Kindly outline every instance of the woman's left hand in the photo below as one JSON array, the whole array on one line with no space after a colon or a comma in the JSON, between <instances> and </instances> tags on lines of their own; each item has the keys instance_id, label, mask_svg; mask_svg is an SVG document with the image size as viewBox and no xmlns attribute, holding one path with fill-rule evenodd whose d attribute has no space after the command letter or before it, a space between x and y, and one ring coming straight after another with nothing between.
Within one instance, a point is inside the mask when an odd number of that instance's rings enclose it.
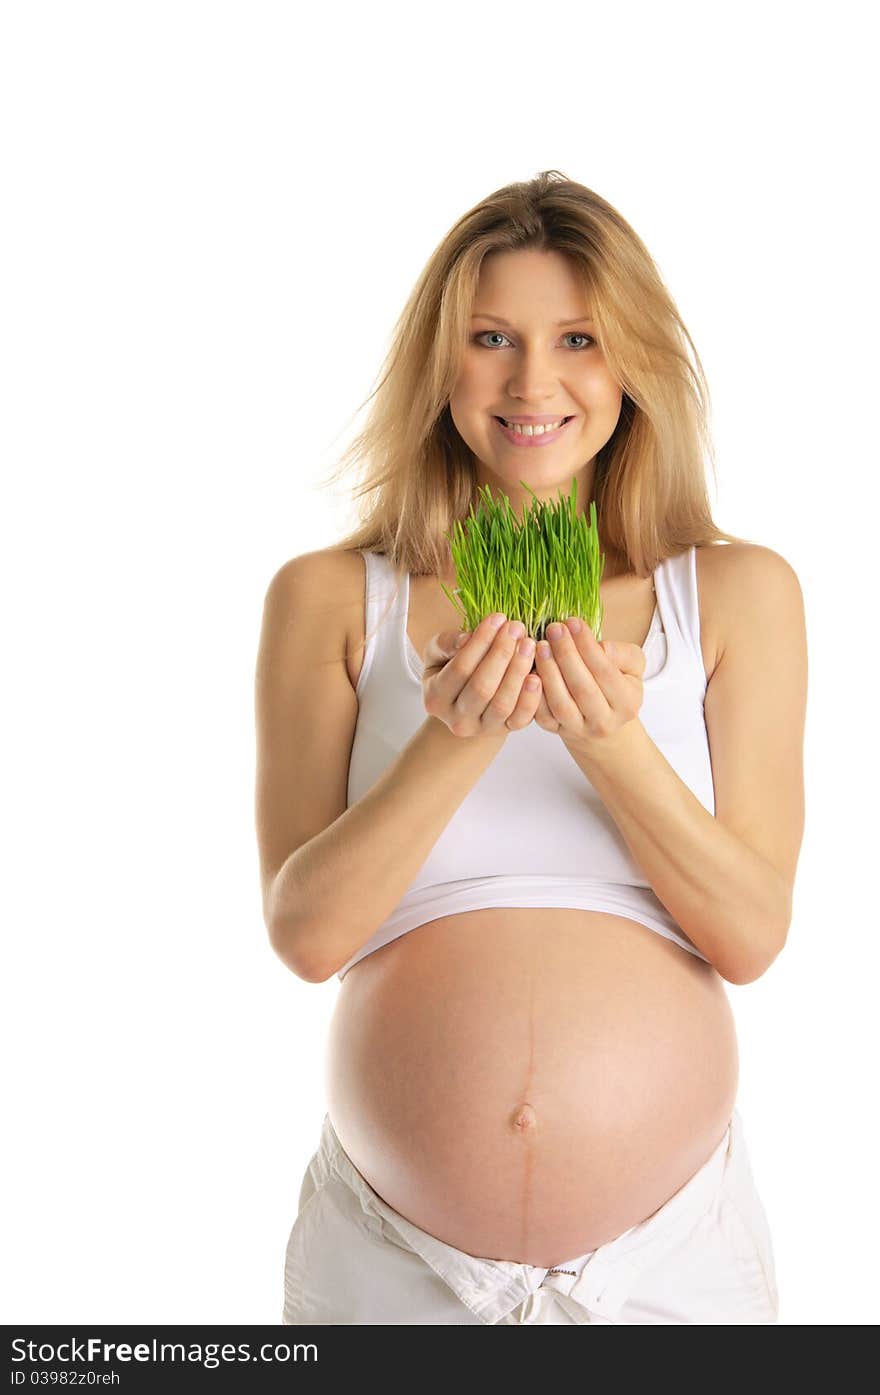
<instances>
[{"instance_id":1,"label":"woman's left hand","mask_svg":"<svg viewBox=\"0 0 880 1395\"><path fill-rule=\"evenodd\" d=\"M646 663L645 651L636 644L625 642L599 642L586 622L572 617L566 624L548 627L549 653L545 658L537 647L535 658L536 670L542 682L542 694L533 720L543 729L560 735L564 740L589 747L599 747L637 717L643 702L643 675Z\"/></svg>"}]
</instances>

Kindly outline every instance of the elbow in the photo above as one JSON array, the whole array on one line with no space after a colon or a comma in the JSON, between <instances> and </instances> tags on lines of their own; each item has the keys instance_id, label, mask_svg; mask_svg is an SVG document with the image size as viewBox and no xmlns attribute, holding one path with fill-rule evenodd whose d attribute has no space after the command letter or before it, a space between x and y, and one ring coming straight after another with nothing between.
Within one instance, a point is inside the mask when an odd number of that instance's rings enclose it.
<instances>
[{"instance_id":1,"label":"elbow","mask_svg":"<svg viewBox=\"0 0 880 1395\"><path fill-rule=\"evenodd\" d=\"M737 986L742 986L755 982L766 972L773 960L769 959L760 962L754 961L745 966L738 965L728 970L718 970L727 982Z\"/></svg>"},{"instance_id":2,"label":"elbow","mask_svg":"<svg viewBox=\"0 0 880 1395\"><path fill-rule=\"evenodd\" d=\"M329 967L325 964L318 964L310 960L300 964L297 973L300 978L309 983L325 983L335 976L337 969L335 965Z\"/></svg>"},{"instance_id":3,"label":"elbow","mask_svg":"<svg viewBox=\"0 0 880 1395\"><path fill-rule=\"evenodd\" d=\"M736 960L717 970L725 980L735 985L740 986L755 982L764 975L774 962L786 944L788 925L770 935L763 935L739 955Z\"/></svg>"},{"instance_id":4,"label":"elbow","mask_svg":"<svg viewBox=\"0 0 880 1395\"><path fill-rule=\"evenodd\" d=\"M716 965L718 971L725 980L739 986L754 982L765 974L785 946L792 917L792 891L780 874L774 872L772 894L765 903L762 914L755 916L750 930L729 960L725 960L724 969Z\"/></svg>"},{"instance_id":5,"label":"elbow","mask_svg":"<svg viewBox=\"0 0 880 1395\"><path fill-rule=\"evenodd\" d=\"M313 932L300 916L292 915L288 906L284 915L278 903L278 878L276 877L269 888L264 890L263 905L263 917L271 947L280 960L290 971L305 982L318 983L327 981L334 971L316 962L314 951L315 937Z\"/></svg>"},{"instance_id":6,"label":"elbow","mask_svg":"<svg viewBox=\"0 0 880 1395\"><path fill-rule=\"evenodd\" d=\"M306 966L294 971L304 981L310 983L324 983L329 981L336 973L336 969L316 969L311 966Z\"/></svg>"},{"instance_id":7,"label":"elbow","mask_svg":"<svg viewBox=\"0 0 880 1395\"><path fill-rule=\"evenodd\" d=\"M328 981L333 975L335 970L316 965L313 961L302 955L293 952L288 944L275 938L270 935L270 942L274 951L289 970L304 982L313 983L322 983Z\"/></svg>"},{"instance_id":8,"label":"elbow","mask_svg":"<svg viewBox=\"0 0 880 1395\"><path fill-rule=\"evenodd\" d=\"M303 933L298 934L288 925L282 926L269 922L268 931L270 944L275 953L288 969L299 978L308 983L322 983L328 981L335 973L336 969L318 961L315 955L309 953Z\"/></svg>"}]
</instances>

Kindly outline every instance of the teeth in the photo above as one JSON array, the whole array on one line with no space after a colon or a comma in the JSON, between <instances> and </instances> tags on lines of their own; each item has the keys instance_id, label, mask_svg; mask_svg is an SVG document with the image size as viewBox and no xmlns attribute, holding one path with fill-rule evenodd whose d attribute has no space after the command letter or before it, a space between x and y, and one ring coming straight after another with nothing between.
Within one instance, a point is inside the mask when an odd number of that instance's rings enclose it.
<instances>
[{"instance_id":1,"label":"teeth","mask_svg":"<svg viewBox=\"0 0 880 1395\"><path fill-rule=\"evenodd\" d=\"M502 419L506 427L518 433L531 436L544 434L556 430L564 423L565 419L563 418L554 423L548 423L544 425L525 425L507 422L506 419Z\"/></svg>"}]
</instances>

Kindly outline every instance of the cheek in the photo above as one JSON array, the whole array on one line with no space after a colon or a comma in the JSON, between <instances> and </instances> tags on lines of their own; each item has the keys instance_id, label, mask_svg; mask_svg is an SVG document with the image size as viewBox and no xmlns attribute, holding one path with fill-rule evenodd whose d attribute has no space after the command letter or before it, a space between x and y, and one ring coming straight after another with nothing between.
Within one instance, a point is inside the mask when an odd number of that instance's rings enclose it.
<instances>
[{"instance_id":1,"label":"cheek","mask_svg":"<svg viewBox=\"0 0 880 1395\"><path fill-rule=\"evenodd\" d=\"M462 382L468 395L476 402L485 391L487 385L493 388L499 377L499 368L490 355L486 354L477 359L469 360L466 365L461 377Z\"/></svg>"},{"instance_id":2,"label":"cheek","mask_svg":"<svg viewBox=\"0 0 880 1395\"><path fill-rule=\"evenodd\" d=\"M585 391L599 404L606 406L620 405L622 401L622 388L611 373L603 359L595 360L585 367L583 381Z\"/></svg>"},{"instance_id":3,"label":"cheek","mask_svg":"<svg viewBox=\"0 0 880 1395\"><path fill-rule=\"evenodd\" d=\"M484 450L486 440L481 432L481 417L477 416L476 409L479 402L470 388L464 389L464 385L457 384L455 392L449 402L449 414L456 431L471 451Z\"/></svg>"},{"instance_id":4,"label":"cheek","mask_svg":"<svg viewBox=\"0 0 880 1395\"><path fill-rule=\"evenodd\" d=\"M623 395L620 389L616 385L611 388L607 394L605 412L607 422L612 427L616 425L620 417L622 407Z\"/></svg>"},{"instance_id":5,"label":"cheek","mask_svg":"<svg viewBox=\"0 0 880 1395\"><path fill-rule=\"evenodd\" d=\"M494 390L495 377L490 367L482 360L474 361L467 355L459 372L450 401L452 410L468 411L484 405L487 389Z\"/></svg>"},{"instance_id":6,"label":"cheek","mask_svg":"<svg viewBox=\"0 0 880 1395\"><path fill-rule=\"evenodd\" d=\"M619 418L622 407L623 395L622 390L616 382L604 373L593 373L583 387L583 397L588 415L596 422L600 422L609 429L613 429Z\"/></svg>"}]
</instances>

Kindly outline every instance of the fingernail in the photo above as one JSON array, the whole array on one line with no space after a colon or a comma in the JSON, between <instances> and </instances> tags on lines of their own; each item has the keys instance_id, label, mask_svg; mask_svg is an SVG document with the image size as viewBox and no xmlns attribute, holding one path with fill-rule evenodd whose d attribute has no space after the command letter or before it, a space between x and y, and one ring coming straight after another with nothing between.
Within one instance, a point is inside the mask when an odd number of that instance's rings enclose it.
<instances>
[{"instance_id":1,"label":"fingernail","mask_svg":"<svg viewBox=\"0 0 880 1395\"><path fill-rule=\"evenodd\" d=\"M496 630L506 623L506 616L501 613L495 613L490 618L490 624L491 628Z\"/></svg>"},{"instance_id":2,"label":"fingernail","mask_svg":"<svg viewBox=\"0 0 880 1395\"><path fill-rule=\"evenodd\" d=\"M469 637L469 633L463 633L458 636L455 642L454 648L458 650L466 643Z\"/></svg>"}]
</instances>

